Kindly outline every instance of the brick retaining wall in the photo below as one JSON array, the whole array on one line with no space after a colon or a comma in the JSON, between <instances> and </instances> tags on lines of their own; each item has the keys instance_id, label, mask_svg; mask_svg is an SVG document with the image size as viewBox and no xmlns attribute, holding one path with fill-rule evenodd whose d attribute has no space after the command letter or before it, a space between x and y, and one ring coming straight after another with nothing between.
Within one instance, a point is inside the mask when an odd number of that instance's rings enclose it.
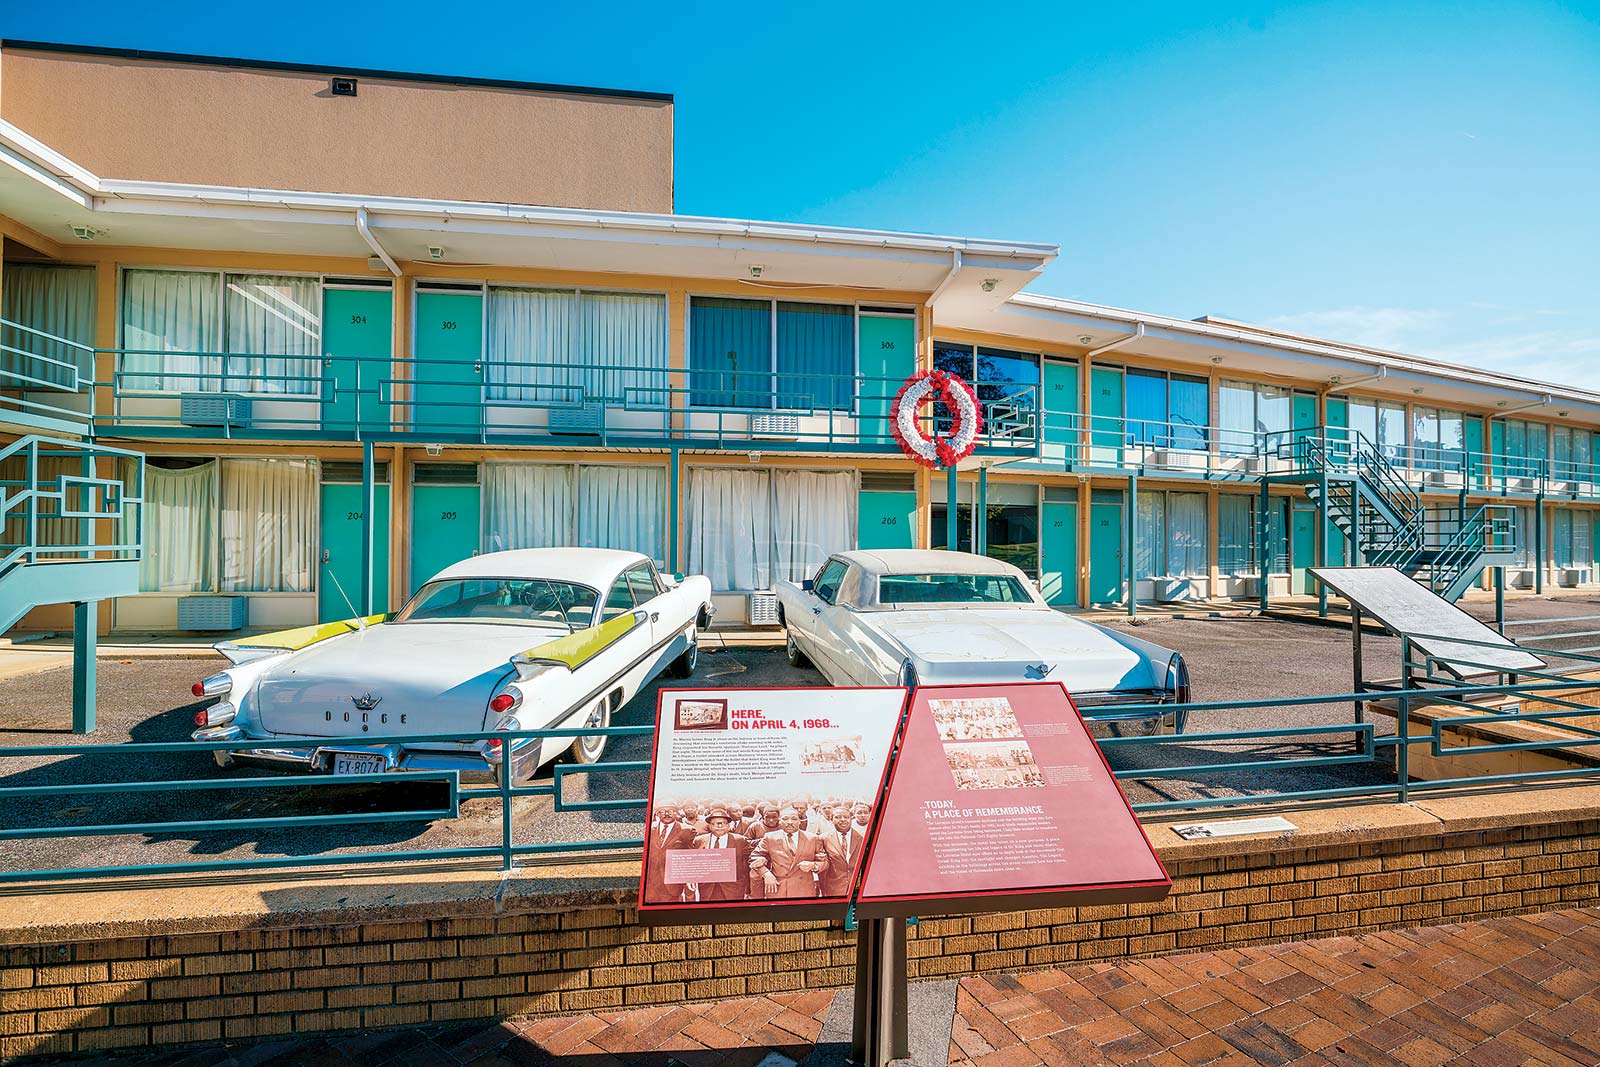
<instances>
[{"instance_id":1,"label":"brick retaining wall","mask_svg":"<svg viewBox=\"0 0 1600 1067\"><path fill-rule=\"evenodd\" d=\"M632 911L613 905L540 910L537 897L501 901L501 915L385 920L380 910L358 922L319 923L302 914L287 927L11 944L0 948L0 1057L392 1026L526 1013L557 1013L842 985L851 981L855 936L827 923L745 923L647 929L634 924ZM1174 879L1173 894L1164 903L1060 909L924 920L911 932L911 977L1017 970L1111 957L1168 953L1459 920L1591 903L1600 898L1600 791L1589 786L1584 804L1564 814L1544 802L1525 803L1517 815L1456 819L1428 815L1269 840L1220 839L1188 844L1151 828ZM1352 809L1322 813L1324 825L1342 826ZM1414 814L1417 809L1388 804L1365 812Z\"/></svg>"}]
</instances>

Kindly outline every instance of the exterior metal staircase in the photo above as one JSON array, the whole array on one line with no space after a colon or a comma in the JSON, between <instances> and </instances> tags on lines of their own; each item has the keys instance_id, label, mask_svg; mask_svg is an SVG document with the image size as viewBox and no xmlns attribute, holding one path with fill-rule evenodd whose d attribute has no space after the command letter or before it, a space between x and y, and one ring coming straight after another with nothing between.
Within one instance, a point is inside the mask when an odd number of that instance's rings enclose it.
<instances>
[{"instance_id":1,"label":"exterior metal staircase","mask_svg":"<svg viewBox=\"0 0 1600 1067\"><path fill-rule=\"evenodd\" d=\"M136 452L89 443L29 435L0 447L0 619L0 631L8 630L34 608L52 604L73 604L73 732L91 733L95 725L95 659L99 601L138 592L142 534L143 456Z\"/></svg>"},{"instance_id":2,"label":"exterior metal staircase","mask_svg":"<svg viewBox=\"0 0 1600 1067\"><path fill-rule=\"evenodd\" d=\"M1308 498L1319 505L1356 550L1353 557L1368 566L1391 566L1403 571L1438 595L1453 603L1475 582L1486 566L1509 561L1516 548L1515 508L1502 506L1446 507L1425 504L1417 491L1367 438L1355 431L1329 427L1297 432L1277 450L1279 458L1293 460L1293 480L1303 481Z\"/></svg>"}]
</instances>

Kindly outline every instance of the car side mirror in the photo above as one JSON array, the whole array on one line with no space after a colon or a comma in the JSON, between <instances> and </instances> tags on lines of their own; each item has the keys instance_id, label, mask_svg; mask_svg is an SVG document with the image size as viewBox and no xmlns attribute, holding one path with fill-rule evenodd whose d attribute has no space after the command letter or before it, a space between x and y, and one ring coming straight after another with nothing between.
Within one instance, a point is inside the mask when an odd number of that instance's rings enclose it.
<instances>
[{"instance_id":1,"label":"car side mirror","mask_svg":"<svg viewBox=\"0 0 1600 1067\"><path fill-rule=\"evenodd\" d=\"M800 584L801 591L808 592L813 591L814 585L814 581L811 579L803 579Z\"/></svg>"}]
</instances>

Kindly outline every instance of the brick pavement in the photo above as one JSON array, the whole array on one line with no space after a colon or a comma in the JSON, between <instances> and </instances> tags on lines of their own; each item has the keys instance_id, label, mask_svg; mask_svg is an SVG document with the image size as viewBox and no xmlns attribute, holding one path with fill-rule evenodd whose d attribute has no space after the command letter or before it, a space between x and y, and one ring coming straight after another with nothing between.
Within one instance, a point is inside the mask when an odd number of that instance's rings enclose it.
<instances>
[{"instance_id":1,"label":"brick pavement","mask_svg":"<svg viewBox=\"0 0 1600 1067\"><path fill-rule=\"evenodd\" d=\"M960 980L951 1045L951 1067L1052 1067L1138 1064L1150 1067L1265 1064L1274 1067L1513 1067L1596 1067L1600 1056L1600 907L1238 949L1101 963ZM274 1067L415 1064L505 1067L563 1061L585 1067L642 1064L652 1067L781 1067L810 1058L833 999L832 990L623 1011L193 1049L95 1055L94 1062L130 1067ZM47 1058L44 1062L90 1063L80 1056Z\"/></svg>"}]
</instances>

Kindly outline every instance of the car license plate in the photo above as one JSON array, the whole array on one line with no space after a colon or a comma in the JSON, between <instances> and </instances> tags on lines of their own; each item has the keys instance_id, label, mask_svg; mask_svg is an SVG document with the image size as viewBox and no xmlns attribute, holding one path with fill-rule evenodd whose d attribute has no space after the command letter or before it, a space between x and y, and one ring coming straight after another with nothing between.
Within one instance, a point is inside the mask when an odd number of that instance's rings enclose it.
<instances>
[{"instance_id":1,"label":"car license plate","mask_svg":"<svg viewBox=\"0 0 1600 1067\"><path fill-rule=\"evenodd\" d=\"M383 756L335 753L333 769L335 774L377 774L385 771L385 760Z\"/></svg>"}]
</instances>

